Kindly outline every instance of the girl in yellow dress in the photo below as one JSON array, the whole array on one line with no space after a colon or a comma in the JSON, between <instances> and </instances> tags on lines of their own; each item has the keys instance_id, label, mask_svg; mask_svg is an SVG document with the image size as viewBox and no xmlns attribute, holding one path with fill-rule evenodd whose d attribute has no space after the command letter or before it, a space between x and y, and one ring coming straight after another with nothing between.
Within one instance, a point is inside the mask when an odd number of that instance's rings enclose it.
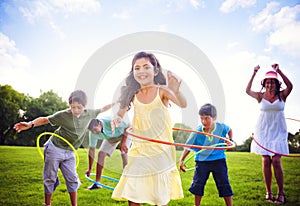
<instances>
[{"instance_id":1,"label":"girl in yellow dress","mask_svg":"<svg viewBox=\"0 0 300 206\"><path fill-rule=\"evenodd\" d=\"M166 87L166 79L162 72L161 66L159 62L153 54L145 52L139 52L133 58L131 71L126 79L126 85L121 88L120 104L120 108L115 119L111 122L113 130L122 120L125 114L131 108L131 102L133 103L134 113L132 124L133 133L142 136L165 141L173 142L172 135L172 124L167 108L169 100L182 108L186 107L186 100L179 90L181 82L174 77L170 71L167 75L168 79L168 84ZM155 205L168 205L169 200L183 198L183 194L179 172L176 166L176 160L175 147L151 142L133 138L132 145L128 152L128 163L123 172L119 182L112 194L112 198L116 200L127 200L130 206L140 205L141 203L145 203ZM121 150L128 151L127 145L121 145Z\"/></svg>"}]
</instances>

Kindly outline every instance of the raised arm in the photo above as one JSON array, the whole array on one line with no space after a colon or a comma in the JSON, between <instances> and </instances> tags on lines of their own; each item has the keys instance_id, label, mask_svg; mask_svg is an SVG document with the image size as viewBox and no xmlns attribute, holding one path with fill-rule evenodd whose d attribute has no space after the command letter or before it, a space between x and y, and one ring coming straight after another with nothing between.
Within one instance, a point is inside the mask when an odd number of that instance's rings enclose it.
<instances>
[{"instance_id":1,"label":"raised arm","mask_svg":"<svg viewBox=\"0 0 300 206\"><path fill-rule=\"evenodd\" d=\"M178 106L182 108L185 108L187 105L186 99L180 91L179 89L181 84L181 80L178 80L169 70L167 74L168 80L168 87L170 91L169 92L167 91L164 93L163 102L165 98L165 102L166 101L170 100L176 104Z\"/></svg>"},{"instance_id":2,"label":"raised arm","mask_svg":"<svg viewBox=\"0 0 300 206\"><path fill-rule=\"evenodd\" d=\"M282 79L286 86L286 89L282 90L281 92L281 96L284 101L286 101L287 96L289 95L293 88L293 84L291 82L283 73L279 68L279 65L277 64L273 64L272 67L282 78Z\"/></svg>"},{"instance_id":3,"label":"raised arm","mask_svg":"<svg viewBox=\"0 0 300 206\"><path fill-rule=\"evenodd\" d=\"M260 92L255 92L251 90L253 89L251 89L254 78L257 72L260 68L260 66L258 65L255 67L254 68L253 73L250 79L246 88L246 93L250 96L254 98L259 102L261 101L261 97Z\"/></svg>"},{"instance_id":4,"label":"raised arm","mask_svg":"<svg viewBox=\"0 0 300 206\"><path fill-rule=\"evenodd\" d=\"M39 117L29 122L20 122L15 124L13 128L19 133L20 132L24 130L27 130L32 128L35 127L47 124L49 123L49 121L47 117Z\"/></svg>"}]
</instances>

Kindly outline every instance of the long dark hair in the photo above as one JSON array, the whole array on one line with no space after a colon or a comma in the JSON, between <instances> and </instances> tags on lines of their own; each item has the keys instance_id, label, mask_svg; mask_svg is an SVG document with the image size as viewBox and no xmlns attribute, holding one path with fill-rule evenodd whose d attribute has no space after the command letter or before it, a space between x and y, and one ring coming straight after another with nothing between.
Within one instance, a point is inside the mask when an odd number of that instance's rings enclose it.
<instances>
[{"instance_id":1,"label":"long dark hair","mask_svg":"<svg viewBox=\"0 0 300 206\"><path fill-rule=\"evenodd\" d=\"M154 78L154 83L160 85L166 85L166 79L163 73L162 74L162 69L160 64L157 58L151 53L142 51L136 54L133 59L132 62L131 70L125 80L125 85L121 87L121 94L119 99L120 103L120 107L123 108L128 107L128 111L130 109L131 103L135 94L137 93L140 88L140 84L134 79L133 71L135 62L139 59L144 58L148 59L153 66L154 66L154 70L158 72L158 73Z\"/></svg>"},{"instance_id":2,"label":"long dark hair","mask_svg":"<svg viewBox=\"0 0 300 206\"><path fill-rule=\"evenodd\" d=\"M280 101L281 101L280 92L281 85L278 79L271 79L275 81L276 88L276 92L275 92L274 96L278 96L279 100ZM261 90L261 92L264 87L265 89L265 86L267 78L266 77L263 81Z\"/></svg>"}]
</instances>

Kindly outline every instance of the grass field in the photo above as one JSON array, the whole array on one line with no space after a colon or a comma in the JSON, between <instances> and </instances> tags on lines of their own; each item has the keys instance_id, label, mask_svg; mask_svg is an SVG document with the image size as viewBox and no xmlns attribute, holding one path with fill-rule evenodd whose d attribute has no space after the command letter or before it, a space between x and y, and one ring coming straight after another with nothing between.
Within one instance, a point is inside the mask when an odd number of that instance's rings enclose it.
<instances>
[{"instance_id":1,"label":"grass field","mask_svg":"<svg viewBox=\"0 0 300 206\"><path fill-rule=\"evenodd\" d=\"M35 206L42 205L44 199L42 178L43 164L36 148L32 147L16 147L0 146L0 206L26 206ZM227 160L228 164L230 181L234 192L233 201L234 205L241 206L255 206L274 205L276 204L264 202L265 195L265 191L261 169L261 157L250 153L227 152ZM89 191L85 190L91 183L83 177L88 165L87 160L87 149L79 149L78 151L80 162L78 170L82 185L78 191L78 206L101 205L106 206L127 205L127 202L119 202L111 199L112 190L104 189ZM286 205L295 206L300 204L300 159L283 157L283 165L285 173L285 191L288 201ZM187 191L192 180L193 171L181 174L183 188L185 197L182 200L170 201L169 206L180 206L193 205L193 196ZM205 194L202 201L202 205L207 205L211 206L224 205L223 199L218 197L217 190L211 176L205 188ZM117 150L111 158L106 158L106 162L104 174L119 179L121 171L121 158ZM61 174L59 173L61 184L53 194L52 205L59 206L70 205L69 196ZM274 193L276 194L276 185L274 181L273 186ZM115 185L111 182L104 182L113 186ZM178 150L178 157L182 153Z\"/></svg>"}]
</instances>

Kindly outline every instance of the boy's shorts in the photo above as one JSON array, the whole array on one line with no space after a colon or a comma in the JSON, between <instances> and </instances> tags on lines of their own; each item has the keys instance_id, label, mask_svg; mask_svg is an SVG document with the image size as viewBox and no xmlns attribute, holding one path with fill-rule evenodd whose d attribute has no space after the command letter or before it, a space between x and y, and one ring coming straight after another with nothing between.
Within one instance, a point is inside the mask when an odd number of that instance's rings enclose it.
<instances>
[{"instance_id":1,"label":"boy's shorts","mask_svg":"<svg viewBox=\"0 0 300 206\"><path fill-rule=\"evenodd\" d=\"M103 139L103 140L100 147L99 151L103 152L107 154L107 156L111 156L117 147L118 145L121 141L123 136L120 136L120 137L108 139ZM129 148L131 144L131 137L129 136L127 136L126 143L127 148Z\"/></svg>"},{"instance_id":2,"label":"boy's shorts","mask_svg":"<svg viewBox=\"0 0 300 206\"><path fill-rule=\"evenodd\" d=\"M204 188L211 171L217 187L219 193L219 197L223 197L232 196L233 194L229 181L228 176L228 171L226 161L225 159L219 159L221 160L209 161L196 161L196 168L193 179L193 182L189 189L190 192L195 195L202 196L204 195Z\"/></svg>"},{"instance_id":3,"label":"boy's shorts","mask_svg":"<svg viewBox=\"0 0 300 206\"><path fill-rule=\"evenodd\" d=\"M57 186L59 185L59 181L57 175L59 167L65 179L66 184L68 192L76 192L81 184L76 169L76 160L74 151L67 150L56 147L50 140L45 143L44 148L44 174L43 172L44 180L44 190L46 194L52 194Z\"/></svg>"}]
</instances>

